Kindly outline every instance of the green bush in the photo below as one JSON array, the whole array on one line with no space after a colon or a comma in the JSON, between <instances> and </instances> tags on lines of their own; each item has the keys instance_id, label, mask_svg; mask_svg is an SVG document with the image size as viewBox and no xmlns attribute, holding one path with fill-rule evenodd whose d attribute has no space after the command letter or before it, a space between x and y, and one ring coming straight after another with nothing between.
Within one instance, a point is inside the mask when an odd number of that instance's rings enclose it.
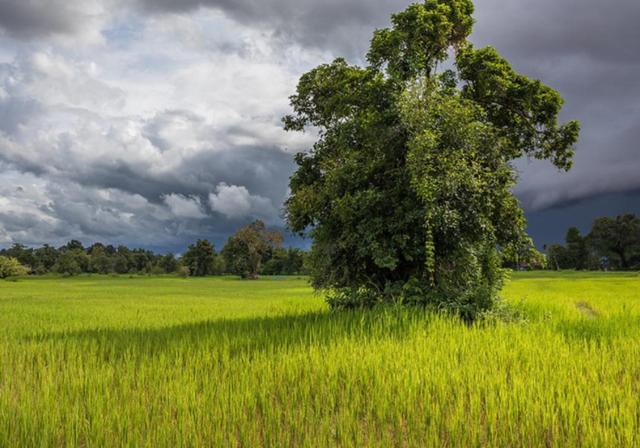
<instances>
[{"instance_id":1,"label":"green bush","mask_svg":"<svg viewBox=\"0 0 640 448\"><path fill-rule=\"evenodd\" d=\"M10 277L21 276L29 274L29 269L21 264L17 259L9 257L0 256L0 278L4 279Z\"/></svg>"}]
</instances>

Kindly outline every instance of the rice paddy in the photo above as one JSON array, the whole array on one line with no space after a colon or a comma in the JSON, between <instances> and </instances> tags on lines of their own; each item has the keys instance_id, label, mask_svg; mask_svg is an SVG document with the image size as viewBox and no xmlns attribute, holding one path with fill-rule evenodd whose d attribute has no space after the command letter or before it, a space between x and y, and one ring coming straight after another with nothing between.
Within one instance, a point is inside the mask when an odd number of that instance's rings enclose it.
<instances>
[{"instance_id":1,"label":"rice paddy","mask_svg":"<svg viewBox=\"0 0 640 448\"><path fill-rule=\"evenodd\" d=\"M370 312L331 313L302 278L242 281L231 278L194 279L130 277L35 278L0 282L0 447L55 446L209 447L440 446L640 446L640 278L637 274L515 273L502 294L524 319L488 321L471 327L450 317L403 309L383 309Z\"/></svg>"}]
</instances>

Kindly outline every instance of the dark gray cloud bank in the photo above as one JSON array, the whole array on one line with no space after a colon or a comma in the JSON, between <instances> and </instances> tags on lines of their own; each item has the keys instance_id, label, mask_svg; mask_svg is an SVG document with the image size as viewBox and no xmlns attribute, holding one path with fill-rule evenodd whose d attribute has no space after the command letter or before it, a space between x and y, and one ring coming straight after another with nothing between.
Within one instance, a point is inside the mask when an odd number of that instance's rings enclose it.
<instances>
[{"instance_id":1,"label":"dark gray cloud bank","mask_svg":"<svg viewBox=\"0 0 640 448\"><path fill-rule=\"evenodd\" d=\"M207 237L221 244L232 229L256 217L281 226L281 205L287 194L288 177L293 169L292 154L309 146L313 137L284 134L278 120L288 109L287 101L301 72L340 54L360 62L374 28L387 25L390 13L404 8L408 2L397 0L259 0L138 0L132 3L119 0L0 0L0 247L17 241L29 244L56 243L75 238L123 243L178 251L194 238ZM503 1L477 0L475 44L496 46L518 69L559 89L566 99L564 118L582 120L583 132L572 172L561 174L545 163L526 161L519 163L522 179L516 190L530 218L530 229L538 244L560 240L567 226L576 224L587 230L592 219L598 215L640 211L640 163L638 159L640 132L640 2L580 0Z\"/></svg>"}]
</instances>

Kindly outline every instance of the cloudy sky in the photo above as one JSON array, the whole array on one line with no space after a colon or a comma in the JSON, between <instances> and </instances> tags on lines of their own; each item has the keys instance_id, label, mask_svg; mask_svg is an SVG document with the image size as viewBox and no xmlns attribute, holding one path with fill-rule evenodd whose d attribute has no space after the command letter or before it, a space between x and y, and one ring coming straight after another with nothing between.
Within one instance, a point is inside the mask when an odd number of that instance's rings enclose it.
<instances>
[{"instance_id":1,"label":"cloudy sky","mask_svg":"<svg viewBox=\"0 0 640 448\"><path fill-rule=\"evenodd\" d=\"M373 29L387 25L390 13L407 7L406 0L0 0L0 247L19 242L31 245L59 244L72 238L178 251L195 238L206 237L219 244L240 225L258 217L273 226L282 226L281 209L293 167L292 155L309 147L314 136L284 133L279 119L288 111L288 101L302 72L340 55L355 63L361 62ZM477 0L476 27L472 39L478 46L495 45L519 70L560 90L567 100L563 118L581 120L584 127L573 170L565 175L545 163L520 161L521 181L516 191L530 218L530 230L538 244L559 240L568 225L577 224L585 230L596 215L640 211L640 158L640 2L636 0Z\"/></svg>"}]
</instances>

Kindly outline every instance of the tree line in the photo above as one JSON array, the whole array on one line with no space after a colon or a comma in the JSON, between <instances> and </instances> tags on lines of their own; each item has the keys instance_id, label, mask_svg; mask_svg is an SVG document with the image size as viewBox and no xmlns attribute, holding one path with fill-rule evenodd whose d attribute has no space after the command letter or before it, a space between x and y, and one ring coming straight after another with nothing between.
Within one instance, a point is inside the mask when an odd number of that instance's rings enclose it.
<instances>
[{"instance_id":1,"label":"tree line","mask_svg":"<svg viewBox=\"0 0 640 448\"><path fill-rule=\"evenodd\" d=\"M84 273L107 274L145 274L150 275L173 274L197 277L228 274L238 275L243 278L254 279L261 275L297 275L306 273L305 264L306 253L302 249L282 247L283 237L280 232L267 229L263 222L257 220L239 230L230 237L220 252L217 252L214 245L206 239L202 239L189 246L182 256L176 256L172 253L158 254L146 249L132 249L123 245L118 246L108 245L99 242L85 248L80 241L73 240L58 248L48 245L36 248L31 248L17 243L7 249L0 250L0 278L30 274L39 275L54 273L70 276Z\"/></svg>"},{"instance_id":2,"label":"tree line","mask_svg":"<svg viewBox=\"0 0 640 448\"><path fill-rule=\"evenodd\" d=\"M585 270L635 270L640 269L640 218L634 214L626 214L615 217L603 217L595 220L591 230L587 235L582 235L579 229L572 226L567 232L564 245L556 244L546 246L548 268L554 270L568 269Z\"/></svg>"}]
</instances>

